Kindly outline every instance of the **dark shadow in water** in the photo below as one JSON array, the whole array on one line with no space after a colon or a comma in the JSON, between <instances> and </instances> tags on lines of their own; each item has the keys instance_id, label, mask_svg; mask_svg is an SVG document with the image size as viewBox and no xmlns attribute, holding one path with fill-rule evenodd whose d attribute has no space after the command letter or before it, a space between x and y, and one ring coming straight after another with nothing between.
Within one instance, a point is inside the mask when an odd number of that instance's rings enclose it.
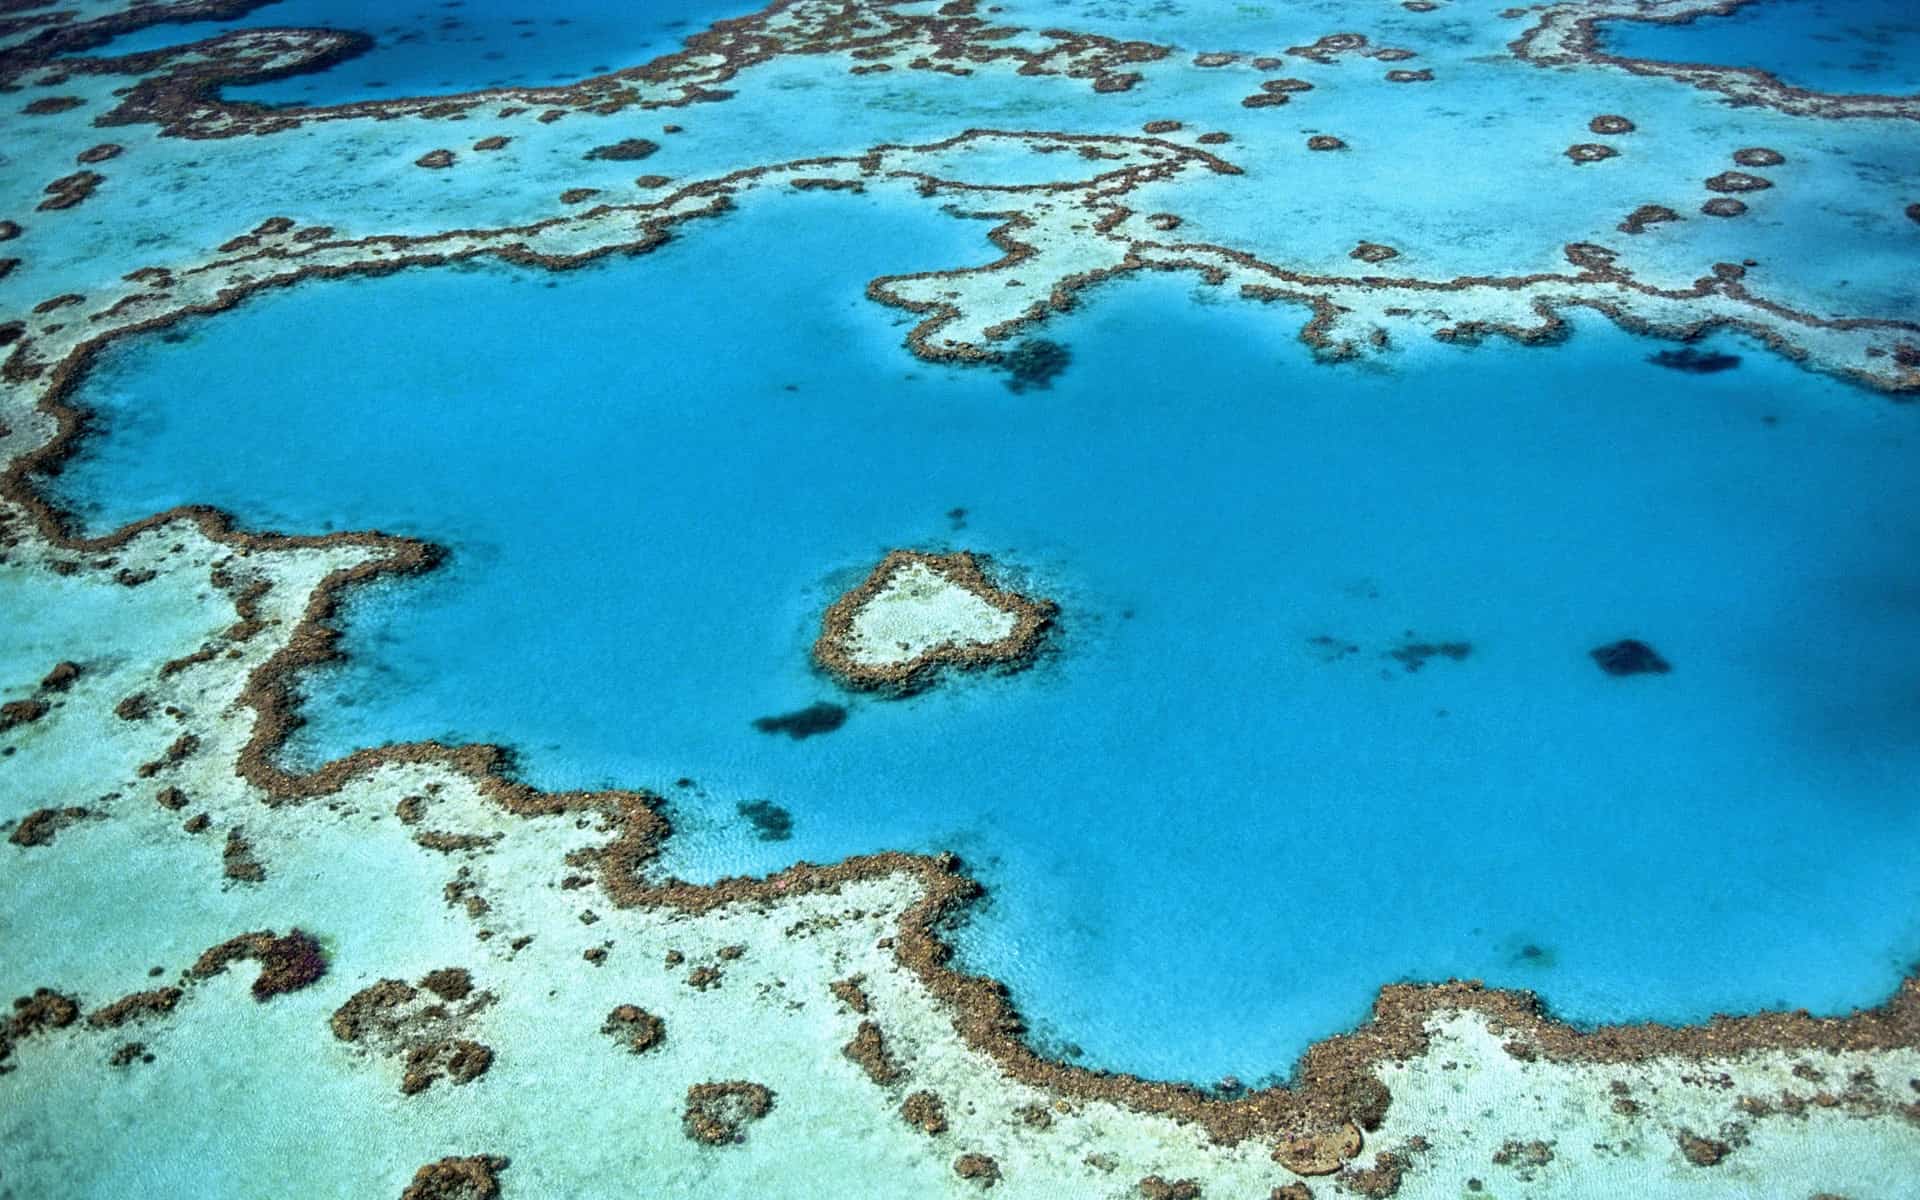
<instances>
[{"instance_id":1,"label":"dark shadow in water","mask_svg":"<svg viewBox=\"0 0 1920 1200\"><path fill-rule=\"evenodd\" d=\"M1053 379L1066 369L1071 360L1071 353L1065 344L1045 339L1025 339L1008 352L1001 364L1009 374L1006 387L1017 393L1033 388L1044 389L1050 387Z\"/></svg>"},{"instance_id":2,"label":"dark shadow in water","mask_svg":"<svg viewBox=\"0 0 1920 1200\"><path fill-rule=\"evenodd\" d=\"M753 800L736 804L737 812L752 824L761 841L787 841L792 836L793 821L791 813L786 809L767 800Z\"/></svg>"},{"instance_id":3,"label":"dark shadow in water","mask_svg":"<svg viewBox=\"0 0 1920 1200\"><path fill-rule=\"evenodd\" d=\"M1411 642L1388 652L1388 656L1401 663L1409 674L1420 670L1430 658L1443 657L1456 662L1463 661L1472 653L1471 643L1462 641L1437 643L1421 642Z\"/></svg>"},{"instance_id":4,"label":"dark shadow in water","mask_svg":"<svg viewBox=\"0 0 1920 1200\"><path fill-rule=\"evenodd\" d=\"M1675 350L1664 350L1649 356L1648 362L1670 369L1693 374L1712 374L1736 368L1741 364L1741 356L1713 351L1702 351L1691 348L1684 348Z\"/></svg>"},{"instance_id":5,"label":"dark shadow in water","mask_svg":"<svg viewBox=\"0 0 1920 1200\"><path fill-rule=\"evenodd\" d=\"M837 730L845 723L848 713L845 707L828 702L819 702L805 708L788 713L758 718L753 721L753 727L761 732L771 734L784 733L796 740Z\"/></svg>"},{"instance_id":6,"label":"dark shadow in water","mask_svg":"<svg viewBox=\"0 0 1920 1200\"><path fill-rule=\"evenodd\" d=\"M1628 676L1646 673L1665 674L1670 672L1671 665L1649 645L1636 639L1623 640L1590 650L1590 655L1604 672L1612 676Z\"/></svg>"}]
</instances>

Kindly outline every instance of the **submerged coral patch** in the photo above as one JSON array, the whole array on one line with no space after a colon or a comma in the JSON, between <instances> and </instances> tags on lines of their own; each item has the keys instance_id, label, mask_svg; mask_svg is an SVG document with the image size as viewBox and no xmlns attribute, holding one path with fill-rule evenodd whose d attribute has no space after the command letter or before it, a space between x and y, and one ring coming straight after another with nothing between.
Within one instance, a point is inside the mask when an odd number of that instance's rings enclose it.
<instances>
[{"instance_id":1,"label":"submerged coral patch","mask_svg":"<svg viewBox=\"0 0 1920 1200\"><path fill-rule=\"evenodd\" d=\"M1071 364L1071 351L1064 344L1044 338L1030 338L1024 340L1003 355L1001 365L1008 374L1007 387L1018 394L1032 388L1045 389Z\"/></svg>"},{"instance_id":2,"label":"submerged coral patch","mask_svg":"<svg viewBox=\"0 0 1920 1200\"><path fill-rule=\"evenodd\" d=\"M762 733L783 734L796 741L835 731L845 724L849 710L843 705L822 701L791 712L757 718L752 722L754 728Z\"/></svg>"},{"instance_id":3,"label":"submerged coral patch","mask_svg":"<svg viewBox=\"0 0 1920 1200\"><path fill-rule=\"evenodd\" d=\"M789 810L768 800L759 799L737 803L736 811L750 823L757 837L764 841L786 841L793 835L793 817Z\"/></svg>"},{"instance_id":4,"label":"submerged coral patch","mask_svg":"<svg viewBox=\"0 0 1920 1200\"><path fill-rule=\"evenodd\" d=\"M1677 349L1663 350L1650 355L1648 361L1665 368L1691 374L1714 374L1737 368L1741 362L1740 356L1719 351L1705 351L1692 347L1683 347Z\"/></svg>"},{"instance_id":5,"label":"submerged coral patch","mask_svg":"<svg viewBox=\"0 0 1920 1200\"><path fill-rule=\"evenodd\" d=\"M1634 639L1625 639L1593 649L1590 654L1595 662L1607 675L1626 676L1642 674L1668 674L1671 669L1670 664L1647 643Z\"/></svg>"}]
</instances>

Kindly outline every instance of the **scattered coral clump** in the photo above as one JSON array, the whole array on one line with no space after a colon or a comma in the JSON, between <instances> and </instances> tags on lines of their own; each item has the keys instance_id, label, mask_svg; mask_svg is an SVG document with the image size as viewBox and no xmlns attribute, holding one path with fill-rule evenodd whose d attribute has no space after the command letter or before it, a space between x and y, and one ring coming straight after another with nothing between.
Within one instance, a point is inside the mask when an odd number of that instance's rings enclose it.
<instances>
[{"instance_id":1,"label":"scattered coral clump","mask_svg":"<svg viewBox=\"0 0 1920 1200\"><path fill-rule=\"evenodd\" d=\"M682 1124L687 1138L704 1144L718 1146L744 1142L746 1126L764 1118L773 1108L774 1094L763 1085L742 1080L699 1083L691 1086L687 1092Z\"/></svg>"}]
</instances>

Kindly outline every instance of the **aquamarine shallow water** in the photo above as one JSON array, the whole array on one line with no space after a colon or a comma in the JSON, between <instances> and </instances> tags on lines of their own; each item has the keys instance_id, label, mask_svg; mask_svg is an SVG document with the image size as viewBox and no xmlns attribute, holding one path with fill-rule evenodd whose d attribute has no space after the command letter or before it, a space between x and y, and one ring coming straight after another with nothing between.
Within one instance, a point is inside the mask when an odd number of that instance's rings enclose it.
<instances>
[{"instance_id":1,"label":"aquamarine shallow water","mask_svg":"<svg viewBox=\"0 0 1920 1200\"><path fill-rule=\"evenodd\" d=\"M111 428L58 482L60 493L100 530L178 501L215 502L258 529L382 528L430 537L454 552L435 577L373 589L350 607L347 667L315 677L296 758L312 763L366 744L427 737L505 741L541 785L640 784L666 791L679 829L666 866L693 879L886 848L959 849L993 898L957 932L968 965L1007 979L1043 1045L1107 1066L1203 1080L1284 1072L1306 1043L1354 1024L1383 981L1467 975L1536 988L1573 1020L1680 1019L1787 1004L1832 1012L1883 998L1919 952L1920 775L1920 413L1731 342L1739 369L1698 377L1649 365L1654 345L1588 319L1560 349L1417 347L1370 367L1317 365L1293 337L1301 314L1197 296L1177 277L1109 285L1048 329L1075 357L1051 389L1014 395L995 372L927 366L901 349L902 317L861 297L870 276L993 258L980 225L868 196L758 198L651 255L558 275L485 268L298 287L110 352L84 394ZM905 703L846 698L807 665L820 609L894 545L984 550L1065 610L1055 655L1022 676L956 681ZM822 700L853 706L842 730L799 742L754 731L751 719ZM1667 677L1606 678L1586 651L1629 634L1649 640L1676 665ZM1409 671L1389 654L1412 639L1471 641L1471 655ZM792 839L763 843L735 806L759 798L793 812Z\"/></svg>"},{"instance_id":2,"label":"aquamarine shallow water","mask_svg":"<svg viewBox=\"0 0 1920 1200\"><path fill-rule=\"evenodd\" d=\"M1705 16L1683 25L1622 21L1604 25L1604 47L1609 53L1661 61L1696 62L1760 68L1799 88L1836 93L1920 94L1920 11L1908 0L1759 0L1723 16Z\"/></svg>"},{"instance_id":3,"label":"aquamarine shallow water","mask_svg":"<svg viewBox=\"0 0 1920 1200\"><path fill-rule=\"evenodd\" d=\"M454 6L435 0L396 4L370 0L278 0L232 21L152 25L125 35L89 55L117 55L172 46L249 28L326 28L362 32L376 39L369 51L321 72L226 89L230 98L268 104L320 105L501 87L556 85L636 64L678 48L680 41L720 18L751 11L750 5L726 0L576 0L543 12L510 0L466 0Z\"/></svg>"}]
</instances>

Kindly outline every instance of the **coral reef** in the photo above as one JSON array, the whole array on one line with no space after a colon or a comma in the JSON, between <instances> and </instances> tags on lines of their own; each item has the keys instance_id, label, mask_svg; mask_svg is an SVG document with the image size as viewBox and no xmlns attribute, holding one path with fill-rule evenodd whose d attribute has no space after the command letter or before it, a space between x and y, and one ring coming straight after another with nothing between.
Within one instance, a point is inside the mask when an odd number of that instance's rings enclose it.
<instances>
[{"instance_id":1,"label":"coral reef","mask_svg":"<svg viewBox=\"0 0 1920 1200\"><path fill-rule=\"evenodd\" d=\"M816 663L851 687L902 694L927 686L942 667L973 669L989 666L1016 668L1030 662L1056 610L1050 601L1036 601L998 587L987 579L976 556L966 552L940 555L897 549L889 553L859 585L842 596L824 613L821 633L812 650Z\"/></svg>"},{"instance_id":2,"label":"coral reef","mask_svg":"<svg viewBox=\"0 0 1920 1200\"><path fill-rule=\"evenodd\" d=\"M201 981L221 974L236 961L252 961L259 967L259 973L249 988L254 999L262 1002L309 986L326 973L326 959L317 941L301 929L293 928L284 937L267 930L240 935L209 949L188 969L187 977Z\"/></svg>"},{"instance_id":3,"label":"coral reef","mask_svg":"<svg viewBox=\"0 0 1920 1200\"><path fill-rule=\"evenodd\" d=\"M496 1154L466 1157L446 1157L420 1167L400 1196L400 1200L494 1200L502 1194L497 1176L511 1164L508 1158Z\"/></svg>"},{"instance_id":4,"label":"coral reef","mask_svg":"<svg viewBox=\"0 0 1920 1200\"><path fill-rule=\"evenodd\" d=\"M661 1044L665 1037L665 1025L661 1018L635 1005L623 1004L612 1009L600 1030L634 1054L643 1053Z\"/></svg>"},{"instance_id":5,"label":"coral reef","mask_svg":"<svg viewBox=\"0 0 1920 1200\"><path fill-rule=\"evenodd\" d=\"M424 975L418 987L397 979L383 979L355 993L334 1012L329 1023L335 1039L364 1048L381 1057L402 1060L403 1072L399 1086L402 1095L418 1095L443 1076L459 1086L484 1075L493 1062L492 1048L462 1036L472 1019L495 1002L491 992L475 991L469 974L462 968L442 968Z\"/></svg>"},{"instance_id":6,"label":"coral reef","mask_svg":"<svg viewBox=\"0 0 1920 1200\"><path fill-rule=\"evenodd\" d=\"M774 1094L763 1085L743 1080L698 1083L688 1088L682 1122L684 1132L689 1139L712 1146L727 1145L744 1141L747 1126L764 1118L773 1108Z\"/></svg>"},{"instance_id":7,"label":"coral reef","mask_svg":"<svg viewBox=\"0 0 1920 1200\"><path fill-rule=\"evenodd\" d=\"M659 144L644 138L629 138L618 142L595 147L586 152L584 157L589 160L614 161L634 161L647 158L659 150Z\"/></svg>"},{"instance_id":8,"label":"coral reef","mask_svg":"<svg viewBox=\"0 0 1920 1200\"><path fill-rule=\"evenodd\" d=\"M931 1091L919 1090L908 1095L901 1105L900 1114L906 1122L931 1136L945 1132L949 1126L944 1104L940 1097Z\"/></svg>"}]
</instances>

